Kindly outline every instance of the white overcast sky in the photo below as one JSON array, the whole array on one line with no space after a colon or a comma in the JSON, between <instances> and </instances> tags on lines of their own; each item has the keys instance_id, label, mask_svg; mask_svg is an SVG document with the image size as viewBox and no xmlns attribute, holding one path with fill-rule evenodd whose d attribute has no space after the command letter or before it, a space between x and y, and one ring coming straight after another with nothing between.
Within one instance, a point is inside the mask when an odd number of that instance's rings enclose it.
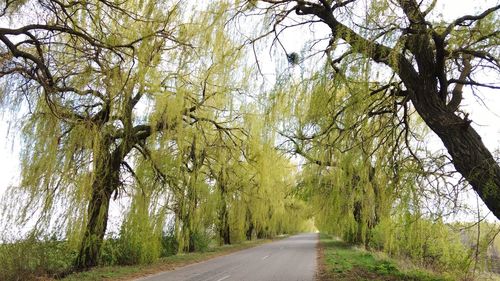
<instances>
[{"instance_id":1,"label":"white overcast sky","mask_svg":"<svg viewBox=\"0 0 500 281\"><path fill-rule=\"evenodd\" d=\"M479 94L483 102L478 102L477 98L473 97L470 91L465 93L463 102L465 111L470 113L470 118L473 122L473 127L478 131L486 145L492 151L496 151L500 149L500 91L496 90L482 89ZM8 114L0 114L0 196L6 189L10 185L18 183L19 167L19 133L12 129L8 135L9 125L9 119ZM437 6L436 10L440 11L446 20L453 19L465 14L475 14L483 9L479 7L491 7L500 2L493 0L476 0L472 1L468 0L440 0ZM440 140L434 136L429 142L434 149L444 149ZM469 193L471 202L475 202L474 195ZM490 77L494 80L498 81L500 77ZM494 220L492 216L489 219Z\"/></svg>"}]
</instances>

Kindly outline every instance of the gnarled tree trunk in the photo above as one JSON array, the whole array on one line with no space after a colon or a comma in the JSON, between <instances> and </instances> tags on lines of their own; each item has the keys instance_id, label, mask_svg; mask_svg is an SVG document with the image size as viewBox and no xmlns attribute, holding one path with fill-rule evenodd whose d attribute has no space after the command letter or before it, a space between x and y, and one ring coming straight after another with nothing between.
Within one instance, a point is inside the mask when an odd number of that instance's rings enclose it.
<instances>
[{"instance_id":1,"label":"gnarled tree trunk","mask_svg":"<svg viewBox=\"0 0 500 281\"><path fill-rule=\"evenodd\" d=\"M120 166L126 154L130 151L131 147L124 140L114 151L109 152L113 142L111 137L104 136L94 150L94 180L92 184L92 195L88 204L87 213L87 220L79 252L74 265L77 270L84 270L98 265L101 248L106 230L107 226L109 206L113 192L117 190L120 185Z\"/></svg>"},{"instance_id":2,"label":"gnarled tree trunk","mask_svg":"<svg viewBox=\"0 0 500 281\"><path fill-rule=\"evenodd\" d=\"M83 238L81 244L79 254L76 260L75 265L76 268L81 270L96 266L99 262L100 251L107 225L109 205L111 196L111 193L105 188L95 188L92 193L92 197L88 205L88 219Z\"/></svg>"}]
</instances>

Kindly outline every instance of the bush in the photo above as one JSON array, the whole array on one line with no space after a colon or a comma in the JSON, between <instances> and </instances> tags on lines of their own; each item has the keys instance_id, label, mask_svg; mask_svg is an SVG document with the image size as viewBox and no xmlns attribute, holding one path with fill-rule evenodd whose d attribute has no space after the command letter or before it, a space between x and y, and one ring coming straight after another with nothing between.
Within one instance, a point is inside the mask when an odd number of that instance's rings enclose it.
<instances>
[{"instance_id":1,"label":"bush","mask_svg":"<svg viewBox=\"0 0 500 281\"><path fill-rule=\"evenodd\" d=\"M119 263L119 261L121 254L120 244L120 240L115 238L108 238L110 239L105 239L102 246L101 251L100 261L101 265L115 265Z\"/></svg>"},{"instance_id":2,"label":"bush","mask_svg":"<svg viewBox=\"0 0 500 281\"><path fill-rule=\"evenodd\" d=\"M55 277L63 275L71 270L72 262L76 257L77 253L69 247L67 242L57 240L53 238L40 240L32 237L18 242L0 245L0 280L8 281L29 280L34 280L40 276Z\"/></svg>"},{"instance_id":3,"label":"bush","mask_svg":"<svg viewBox=\"0 0 500 281\"><path fill-rule=\"evenodd\" d=\"M174 255L178 253L178 250L179 244L176 237L175 236L173 231L170 231L165 233L162 237L161 244L162 249L161 250L161 257L165 257Z\"/></svg>"},{"instance_id":4,"label":"bush","mask_svg":"<svg viewBox=\"0 0 500 281\"><path fill-rule=\"evenodd\" d=\"M205 252L208 248L210 244L211 240L211 236L206 233L202 232L196 232L192 234L190 243L193 243L194 251Z\"/></svg>"},{"instance_id":5,"label":"bush","mask_svg":"<svg viewBox=\"0 0 500 281\"><path fill-rule=\"evenodd\" d=\"M144 239L135 235L130 236L122 236L119 240L119 254L117 258L118 264L123 265L146 264L151 263L157 259L160 255L161 250L159 245L161 241L157 241L154 236L149 239Z\"/></svg>"}]
</instances>

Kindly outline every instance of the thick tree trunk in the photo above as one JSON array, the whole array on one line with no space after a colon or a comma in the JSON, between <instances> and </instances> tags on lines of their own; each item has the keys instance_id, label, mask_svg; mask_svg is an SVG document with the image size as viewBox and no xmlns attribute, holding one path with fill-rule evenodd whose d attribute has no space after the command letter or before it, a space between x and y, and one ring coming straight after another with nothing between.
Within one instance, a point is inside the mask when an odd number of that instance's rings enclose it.
<instances>
[{"instance_id":1,"label":"thick tree trunk","mask_svg":"<svg viewBox=\"0 0 500 281\"><path fill-rule=\"evenodd\" d=\"M223 244L231 244L230 234L230 230L228 220L228 214L226 210L224 210L224 212L223 217L224 215L221 231L220 233Z\"/></svg>"},{"instance_id":2,"label":"thick tree trunk","mask_svg":"<svg viewBox=\"0 0 500 281\"><path fill-rule=\"evenodd\" d=\"M226 204L224 201L222 209L220 210L219 221L219 235L222 243L220 244L231 244L230 235L230 231L228 214Z\"/></svg>"},{"instance_id":3,"label":"thick tree trunk","mask_svg":"<svg viewBox=\"0 0 500 281\"><path fill-rule=\"evenodd\" d=\"M99 255L107 225L109 205L111 196L111 194L108 190L101 188L97 188L93 190L91 200L88 206L88 220L80 248L79 254L75 263L75 267L80 270L87 269L98 265L99 261Z\"/></svg>"},{"instance_id":4,"label":"thick tree trunk","mask_svg":"<svg viewBox=\"0 0 500 281\"><path fill-rule=\"evenodd\" d=\"M254 228L253 222L250 222L250 223L246 232L246 238L248 241L252 240L253 236Z\"/></svg>"},{"instance_id":5,"label":"thick tree trunk","mask_svg":"<svg viewBox=\"0 0 500 281\"><path fill-rule=\"evenodd\" d=\"M190 232L189 237L189 248L188 246L187 251L191 253L196 251L197 249L196 250L196 245L195 238L192 232Z\"/></svg>"},{"instance_id":6,"label":"thick tree trunk","mask_svg":"<svg viewBox=\"0 0 500 281\"><path fill-rule=\"evenodd\" d=\"M439 137L442 141L451 157L456 170L467 180L493 214L500 219L500 167L489 150L486 147L477 133L470 125L470 121L461 118L451 111L446 111L446 106L435 106L440 103L437 100L437 93L421 93L412 99L412 100L418 112L427 124Z\"/></svg>"},{"instance_id":7,"label":"thick tree trunk","mask_svg":"<svg viewBox=\"0 0 500 281\"><path fill-rule=\"evenodd\" d=\"M121 161L123 158L122 154L117 150L113 153L109 153L109 149L111 141L110 139L104 139L99 148L95 150L94 157L95 164L94 167L94 180L92 186L92 195L87 207L87 221L80 247L79 254L75 261L75 268L78 270L85 270L98 265L99 261L100 252L107 226L109 206L113 192L119 187L120 183L119 178Z\"/></svg>"},{"instance_id":8,"label":"thick tree trunk","mask_svg":"<svg viewBox=\"0 0 500 281\"><path fill-rule=\"evenodd\" d=\"M364 240L363 231L363 226L364 224L362 216L362 211L363 207L361 202L359 201L355 201L353 205L353 215L355 220L357 224L355 230L354 230L348 235L347 240L349 243L359 245L357 244L362 244Z\"/></svg>"},{"instance_id":9,"label":"thick tree trunk","mask_svg":"<svg viewBox=\"0 0 500 281\"><path fill-rule=\"evenodd\" d=\"M419 10L420 5L414 0L398 1L410 23L411 36L407 36L405 46L410 50L416 63L409 61L403 54L396 52L391 48L365 38L337 20L333 14L332 9L321 5L312 5L304 3L297 4L296 13L302 15L315 15L325 22L331 29L334 37L339 36L352 46L358 46L356 50L379 63L383 63L392 68L399 76L408 90L411 101L426 124L440 137L452 158L455 168L470 184L493 214L500 219L500 167L477 133L470 125L470 121L459 117L454 112L459 105L461 96L453 93L452 102L446 104L440 92L444 93L445 98L449 89L437 75L440 71L446 73L443 64L438 63L436 56L445 51L441 41L441 47L431 43L433 41L431 35L437 31L430 30L424 14ZM395 54L394 59L387 59Z\"/></svg>"},{"instance_id":10,"label":"thick tree trunk","mask_svg":"<svg viewBox=\"0 0 500 281\"><path fill-rule=\"evenodd\" d=\"M481 138L471 126L471 121L467 117L463 119L455 114L461 101L463 84L456 84L451 93L451 101L446 104L446 96L450 93L449 85L443 82L435 73L446 73L444 66L436 61L443 58L434 56L439 52L444 52L444 45L440 46L432 45L431 31L426 23L417 18L424 18L415 0L399 1L404 11L411 23L410 27L415 30L414 34L408 37L407 45L414 55L418 69L418 75L415 67L411 66L408 61L400 60L398 73L405 85L409 90L409 96L418 113L426 123L441 139L451 157L456 170L467 180L493 214L500 219L500 167L482 141ZM464 65L459 80L466 80L471 70L470 59L464 59Z\"/></svg>"}]
</instances>

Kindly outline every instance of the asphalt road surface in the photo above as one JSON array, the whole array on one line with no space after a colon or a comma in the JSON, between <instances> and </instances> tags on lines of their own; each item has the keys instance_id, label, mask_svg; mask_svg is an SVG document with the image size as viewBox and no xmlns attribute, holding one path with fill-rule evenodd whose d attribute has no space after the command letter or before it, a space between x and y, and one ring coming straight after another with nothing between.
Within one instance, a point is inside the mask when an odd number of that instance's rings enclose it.
<instances>
[{"instance_id":1,"label":"asphalt road surface","mask_svg":"<svg viewBox=\"0 0 500 281\"><path fill-rule=\"evenodd\" d=\"M173 271L165 272L136 280L147 281L313 281L316 270L316 246L318 234L301 234L280 241L269 243L256 247L244 250L228 255L216 258L203 262L186 266Z\"/></svg>"}]
</instances>

